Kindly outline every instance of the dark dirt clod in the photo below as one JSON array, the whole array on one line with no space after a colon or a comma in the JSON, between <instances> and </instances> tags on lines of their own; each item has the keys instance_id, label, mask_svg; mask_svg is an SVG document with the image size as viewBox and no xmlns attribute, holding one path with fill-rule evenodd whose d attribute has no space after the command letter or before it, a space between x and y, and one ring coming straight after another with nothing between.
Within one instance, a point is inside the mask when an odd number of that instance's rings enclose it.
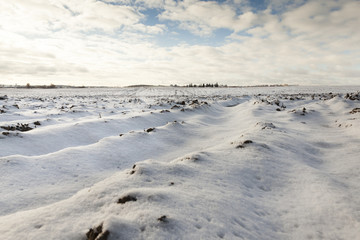
<instances>
[{"instance_id":1,"label":"dark dirt clod","mask_svg":"<svg viewBox=\"0 0 360 240\"><path fill-rule=\"evenodd\" d=\"M162 216L157 219L157 220L161 222L167 222L168 220L167 216L165 215Z\"/></svg>"},{"instance_id":2,"label":"dark dirt clod","mask_svg":"<svg viewBox=\"0 0 360 240\"><path fill-rule=\"evenodd\" d=\"M42 224L38 224L33 227L37 229L43 228L42 227L43 225Z\"/></svg>"},{"instance_id":3,"label":"dark dirt clod","mask_svg":"<svg viewBox=\"0 0 360 240\"><path fill-rule=\"evenodd\" d=\"M129 195L123 197L117 200L119 201L116 203L121 204L125 204L126 202L133 201L137 201L137 198L133 196Z\"/></svg>"},{"instance_id":4,"label":"dark dirt clod","mask_svg":"<svg viewBox=\"0 0 360 240\"><path fill-rule=\"evenodd\" d=\"M133 174L137 171L134 170L133 169L130 173L131 176Z\"/></svg>"},{"instance_id":5,"label":"dark dirt clod","mask_svg":"<svg viewBox=\"0 0 360 240\"><path fill-rule=\"evenodd\" d=\"M353 101L358 100L360 100L360 96L359 92L357 93L349 93L351 94L347 93L345 97L345 98Z\"/></svg>"},{"instance_id":6,"label":"dark dirt clod","mask_svg":"<svg viewBox=\"0 0 360 240\"><path fill-rule=\"evenodd\" d=\"M186 157L180 161L188 160L186 161L189 161L196 162L200 160L199 156L195 155L191 156Z\"/></svg>"},{"instance_id":7,"label":"dark dirt clod","mask_svg":"<svg viewBox=\"0 0 360 240\"><path fill-rule=\"evenodd\" d=\"M15 126L2 126L0 127L8 131L15 131L17 130L23 132L32 130L34 128L29 127L29 124L19 124L19 123Z\"/></svg>"},{"instance_id":8,"label":"dark dirt clod","mask_svg":"<svg viewBox=\"0 0 360 240\"><path fill-rule=\"evenodd\" d=\"M14 131L17 129L15 127L11 126L2 126L0 127L8 131Z\"/></svg>"},{"instance_id":9,"label":"dark dirt clod","mask_svg":"<svg viewBox=\"0 0 360 240\"><path fill-rule=\"evenodd\" d=\"M38 121L37 121L33 123L35 124L34 125L38 126L42 124Z\"/></svg>"},{"instance_id":10,"label":"dark dirt clod","mask_svg":"<svg viewBox=\"0 0 360 240\"><path fill-rule=\"evenodd\" d=\"M240 144L237 146L236 147L237 149L242 148L246 148L244 147L248 144L250 144L254 142L251 140L246 140L241 144Z\"/></svg>"},{"instance_id":11,"label":"dark dirt clod","mask_svg":"<svg viewBox=\"0 0 360 240\"><path fill-rule=\"evenodd\" d=\"M154 128L149 128L145 130L145 131L149 133L150 132L154 131L156 129Z\"/></svg>"},{"instance_id":12,"label":"dark dirt clod","mask_svg":"<svg viewBox=\"0 0 360 240\"><path fill-rule=\"evenodd\" d=\"M132 168L133 169L137 168L136 167L136 164L134 164Z\"/></svg>"},{"instance_id":13,"label":"dark dirt clod","mask_svg":"<svg viewBox=\"0 0 360 240\"><path fill-rule=\"evenodd\" d=\"M360 113L360 108L354 108L351 112L350 110L350 114Z\"/></svg>"},{"instance_id":14,"label":"dark dirt clod","mask_svg":"<svg viewBox=\"0 0 360 240\"><path fill-rule=\"evenodd\" d=\"M32 130L34 128L29 127L28 124L19 124L15 127L17 128L15 129L23 132Z\"/></svg>"},{"instance_id":15,"label":"dark dirt clod","mask_svg":"<svg viewBox=\"0 0 360 240\"><path fill-rule=\"evenodd\" d=\"M89 230L86 234L87 240L107 240L108 237L110 233L107 229L104 233L103 230L103 224L100 224L98 227L89 229Z\"/></svg>"},{"instance_id":16,"label":"dark dirt clod","mask_svg":"<svg viewBox=\"0 0 360 240\"><path fill-rule=\"evenodd\" d=\"M2 135L8 136L10 133L8 132L2 132Z\"/></svg>"}]
</instances>

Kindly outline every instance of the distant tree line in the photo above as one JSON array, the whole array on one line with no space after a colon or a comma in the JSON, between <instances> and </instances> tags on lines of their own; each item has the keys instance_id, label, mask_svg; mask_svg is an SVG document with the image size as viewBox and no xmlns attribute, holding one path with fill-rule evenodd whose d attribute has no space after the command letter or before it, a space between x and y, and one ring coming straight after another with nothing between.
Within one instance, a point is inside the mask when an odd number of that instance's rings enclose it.
<instances>
[{"instance_id":1,"label":"distant tree line","mask_svg":"<svg viewBox=\"0 0 360 240\"><path fill-rule=\"evenodd\" d=\"M214 84L210 83L204 84L206 83L200 84L194 84L190 83L190 84L184 86L187 87L194 87L207 88L211 88L216 87L214 88L221 87L227 87L227 85L220 85L217 83Z\"/></svg>"},{"instance_id":2,"label":"distant tree line","mask_svg":"<svg viewBox=\"0 0 360 240\"><path fill-rule=\"evenodd\" d=\"M27 83L25 87L29 89L32 88L55 88L57 87L53 84L47 85L49 86L45 85L37 85L33 86L28 83Z\"/></svg>"}]
</instances>

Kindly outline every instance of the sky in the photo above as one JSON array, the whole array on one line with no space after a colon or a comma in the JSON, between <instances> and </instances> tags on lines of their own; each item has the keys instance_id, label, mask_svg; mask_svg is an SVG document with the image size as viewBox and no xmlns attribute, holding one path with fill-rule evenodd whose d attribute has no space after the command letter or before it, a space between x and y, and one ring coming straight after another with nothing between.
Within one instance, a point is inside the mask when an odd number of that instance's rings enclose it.
<instances>
[{"instance_id":1,"label":"sky","mask_svg":"<svg viewBox=\"0 0 360 240\"><path fill-rule=\"evenodd\" d=\"M0 0L0 84L11 85L15 84L23 85L28 83L32 85L119 86L142 84L156 85L214 83L233 85L292 84L307 85L360 85L360 0L225 0L211 1L189 0L17 0Z\"/></svg>"}]
</instances>

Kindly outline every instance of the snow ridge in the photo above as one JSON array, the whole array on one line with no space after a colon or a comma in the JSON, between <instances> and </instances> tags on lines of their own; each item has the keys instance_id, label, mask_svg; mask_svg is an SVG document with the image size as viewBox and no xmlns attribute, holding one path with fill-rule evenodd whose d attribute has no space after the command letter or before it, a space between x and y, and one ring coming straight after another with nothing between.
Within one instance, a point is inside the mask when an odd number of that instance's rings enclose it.
<instances>
[{"instance_id":1,"label":"snow ridge","mask_svg":"<svg viewBox=\"0 0 360 240\"><path fill-rule=\"evenodd\" d=\"M97 108L91 109L86 118L80 113L67 113L56 120L59 124L44 124L28 132L2 136L2 146L17 147L17 151L2 149L3 155L0 159L2 197L0 204L0 229L4 239L211 239L356 239L360 234L359 198L360 194L359 132L360 126L359 113L355 110L359 105L359 94L326 94L284 94L236 97L210 97L196 100L184 97L185 104L169 97L163 99L143 98L130 108L128 102L122 104L132 110L124 115L120 110L98 116ZM50 129L57 131L47 149L37 151L17 146L32 139L40 141ZM51 147L53 142L73 139L67 135L72 131L83 136L87 134L85 129L99 128L93 133L94 140L75 140L64 145ZM110 98L106 108L114 104ZM14 117L15 108L8 118ZM68 116L74 117L74 125ZM78 129L76 123L85 127ZM19 151L21 155L12 154Z\"/></svg>"}]
</instances>

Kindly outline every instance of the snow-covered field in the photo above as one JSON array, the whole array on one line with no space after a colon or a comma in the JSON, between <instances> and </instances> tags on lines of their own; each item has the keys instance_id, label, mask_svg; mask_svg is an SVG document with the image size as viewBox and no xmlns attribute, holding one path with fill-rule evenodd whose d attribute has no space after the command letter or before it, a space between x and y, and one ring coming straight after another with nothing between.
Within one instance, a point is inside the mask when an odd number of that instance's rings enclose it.
<instances>
[{"instance_id":1,"label":"snow-covered field","mask_svg":"<svg viewBox=\"0 0 360 240\"><path fill-rule=\"evenodd\" d=\"M360 86L354 87L298 87L256 88L153 88L51 89L46 90L26 89L0 89L0 225L1 239L109 239L334 239L360 239Z\"/></svg>"}]
</instances>

